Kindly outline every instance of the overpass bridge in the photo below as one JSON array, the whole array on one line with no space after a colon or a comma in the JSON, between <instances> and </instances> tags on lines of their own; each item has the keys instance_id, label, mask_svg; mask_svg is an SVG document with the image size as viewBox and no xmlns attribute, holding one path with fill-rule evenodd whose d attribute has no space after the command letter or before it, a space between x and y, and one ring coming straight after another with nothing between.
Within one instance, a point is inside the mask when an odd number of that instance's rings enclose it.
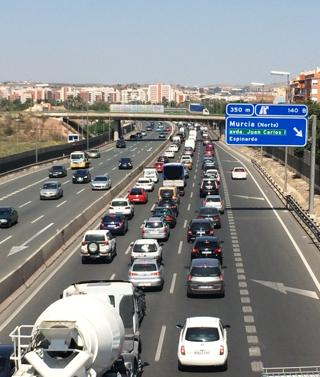
<instances>
[{"instance_id":1,"label":"overpass bridge","mask_svg":"<svg viewBox=\"0 0 320 377\"><path fill-rule=\"evenodd\" d=\"M46 117L65 118L73 120L80 119L98 119L118 122L118 131L119 135L122 135L121 128L121 120L132 121L171 121L204 122L211 125L215 124L220 127L221 123L224 123L225 119L225 115L215 115L191 114L179 114L157 113L135 113L123 112L119 113L115 112L105 112L83 111L70 111L62 112L46 111L44 112L34 113L35 116L42 117Z\"/></svg>"}]
</instances>

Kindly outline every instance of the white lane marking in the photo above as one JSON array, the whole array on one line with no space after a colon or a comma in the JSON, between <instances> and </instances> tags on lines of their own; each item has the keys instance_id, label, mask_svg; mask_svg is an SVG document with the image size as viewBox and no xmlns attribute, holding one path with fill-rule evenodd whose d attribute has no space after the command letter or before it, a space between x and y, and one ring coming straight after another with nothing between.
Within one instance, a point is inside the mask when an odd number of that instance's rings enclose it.
<instances>
[{"instance_id":1,"label":"white lane marking","mask_svg":"<svg viewBox=\"0 0 320 377\"><path fill-rule=\"evenodd\" d=\"M260 347L249 347L249 356L254 357L259 357L261 356L261 352Z\"/></svg>"},{"instance_id":2,"label":"white lane marking","mask_svg":"<svg viewBox=\"0 0 320 377\"><path fill-rule=\"evenodd\" d=\"M180 241L179 244L178 250L178 254L181 254L182 251L183 241Z\"/></svg>"},{"instance_id":3,"label":"white lane marking","mask_svg":"<svg viewBox=\"0 0 320 377\"><path fill-rule=\"evenodd\" d=\"M101 166L103 163L104 162L101 162L97 165Z\"/></svg>"},{"instance_id":4,"label":"white lane marking","mask_svg":"<svg viewBox=\"0 0 320 377\"><path fill-rule=\"evenodd\" d=\"M253 175L248 169L246 165L239 160L237 159L241 165L247 169L248 173L251 177L268 204L271 209L281 225L291 242L300 258L307 270L310 276L318 290L320 293L320 283L316 277L309 264L303 254L301 250L294 239L292 235L282 220L278 213L278 212L273 206L267 195L266 195L261 187ZM234 155L225 149L220 145L220 148L224 150L225 152L230 154L233 158L237 158Z\"/></svg>"},{"instance_id":5,"label":"white lane marking","mask_svg":"<svg viewBox=\"0 0 320 377\"><path fill-rule=\"evenodd\" d=\"M266 199L259 197L254 197L242 195L234 195L232 196L237 197L245 199L249 200L247 199L251 199L263 201Z\"/></svg>"},{"instance_id":6,"label":"white lane marking","mask_svg":"<svg viewBox=\"0 0 320 377\"><path fill-rule=\"evenodd\" d=\"M40 291L57 273L61 268L73 255L79 251L79 246L77 245L70 253L65 256L61 262L45 279L38 283L22 303L9 315L8 315L7 319L3 321L0 325L0 331L2 331L9 325L11 321L15 319L17 316L25 307Z\"/></svg>"},{"instance_id":7,"label":"white lane marking","mask_svg":"<svg viewBox=\"0 0 320 377\"><path fill-rule=\"evenodd\" d=\"M58 208L67 202L67 200L66 200L62 202L55 207Z\"/></svg>"},{"instance_id":8,"label":"white lane marking","mask_svg":"<svg viewBox=\"0 0 320 377\"><path fill-rule=\"evenodd\" d=\"M187 209L189 211L191 207L191 204L189 202Z\"/></svg>"},{"instance_id":9,"label":"white lane marking","mask_svg":"<svg viewBox=\"0 0 320 377\"><path fill-rule=\"evenodd\" d=\"M37 237L53 225L55 224L53 223L51 223L36 233L22 244L18 246L13 246L10 251L8 255L9 256L17 253L23 250L28 247L27 244L28 244Z\"/></svg>"},{"instance_id":10,"label":"white lane marking","mask_svg":"<svg viewBox=\"0 0 320 377\"><path fill-rule=\"evenodd\" d=\"M43 179L37 181L29 185L25 186L22 188L4 196L0 198L0 201L8 198L25 190L42 182L46 180L47 180L47 178L43 178Z\"/></svg>"},{"instance_id":11,"label":"white lane marking","mask_svg":"<svg viewBox=\"0 0 320 377\"><path fill-rule=\"evenodd\" d=\"M114 272L110 277L109 280L114 280L116 275L115 274Z\"/></svg>"},{"instance_id":12,"label":"white lane marking","mask_svg":"<svg viewBox=\"0 0 320 377\"><path fill-rule=\"evenodd\" d=\"M178 273L173 273L172 281L171 283L170 290L170 294L173 294L176 280L177 274Z\"/></svg>"},{"instance_id":13,"label":"white lane marking","mask_svg":"<svg viewBox=\"0 0 320 377\"><path fill-rule=\"evenodd\" d=\"M258 338L258 337L254 335L250 335L248 336L247 337L247 342L250 344L257 344L259 343Z\"/></svg>"},{"instance_id":14,"label":"white lane marking","mask_svg":"<svg viewBox=\"0 0 320 377\"><path fill-rule=\"evenodd\" d=\"M22 208L31 203L33 202L31 201L29 201L19 206L18 208Z\"/></svg>"},{"instance_id":15,"label":"white lane marking","mask_svg":"<svg viewBox=\"0 0 320 377\"><path fill-rule=\"evenodd\" d=\"M187 220L184 220L184 224L183 227L186 228L187 224Z\"/></svg>"},{"instance_id":16,"label":"white lane marking","mask_svg":"<svg viewBox=\"0 0 320 377\"><path fill-rule=\"evenodd\" d=\"M251 364L251 370L254 372L262 372L263 370L263 363L260 361L252 361Z\"/></svg>"},{"instance_id":17,"label":"white lane marking","mask_svg":"<svg viewBox=\"0 0 320 377\"><path fill-rule=\"evenodd\" d=\"M138 150L137 149L137 147L136 147L131 150L132 151Z\"/></svg>"},{"instance_id":18,"label":"white lane marking","mask_svg":"<svg viewBox=\"0 0 320 377\"><path fill-rule=\"evenodd\" d=\"M252 279L252 281L253 281L264 286L275 290L284 294L287 294L287 292L290 292L302 295L307 297L316 299L318 300L319 298L316 292L314 291L307 290L296 288L286 286L282 283L267 281L256 280Z\"/></svg>"},{"instance_id":19,"label":"white lane marking","mask_svg":"<svg viewBox=\"0 0 320 377\"><path fill-rule=\"evenodd\" d=\"M129 245L126 250L125 253L126 256L130 251L131 249L131 246Z\"/></svg>"},{"instance_id":20,"label":"white lane marking","mask_svg":"<svg viewBox=\"0 0 320 377\"><path fill-rule=\"evenodd\" d=\"M108 158L107 161L110 161L111 159L112 158Z\"/></svg>"},{"instance_id":21,"label":"white lane marking","mask_svg":"<svg viewBox=\"0 0 320 377\"><path fill-rule=\"evenodd\" d=\"M150 152L152 150L152 147L148 149L145 151Z\"/></svg>"},{"instance_id":22,"label":"white lane marking","mask_svg":"<svg viewBox=\"0 0 320 377\"><path fill-rule=\"evenodd\" d=\"M12 238L12 235L9 236L4 239L5 240L0 241L0 245L1 244Z\"/></svg>"},{"instance_id":23,"label":"white lane marking","mask_svg":"<svg viewBox=\"0 0 320 377\"><path fill-rule=\"evenodd\" d=\"M113 171L116 170L117 167L113 167L112 169Z\"/></svg>"},{"instance_id":24,"label":"white lane marking","mask_svg":"<svg viewBox=\"0 0 320 377\"><path fill-rule=\"evenodd\" d=\"M132 157L135 157L136 155L137 154L133 154Z\"/></svg>"},{"instance_id":25,"label":"white lane marking","mask_svg":"<svg viewBox=\"0 0 320 377\"><path fill-rule=\"evenodd\" d=\"M193 190L190 194L190 198L194 197L193 196Z\"/></svg>"},{"instance_id":26,"label":"white lane marking","mask_svg":"<svg viewBox=\"0 0 320 377\"><path fill-rule=\"evenodd\" d=\"M255 334L256 332L256 326L252 325L246 325L245 327L246 333Z\"/></svg>"},{"instance_id":27,"label":"white lane marking","mask_svg":"<svg viewBox=\"0 0 320 377\"><path fill-rule=\"evenodd\" d=\"M66 181L61 184L64 185L70 182L70 180L66 180Z\"/></svg>"},{"instance_id":28,"label":"white lane marking","mask_svg":"<svg viewBox=\"0 0 320 377\"><path fill-rule=\"evenodd\" d=\"M254 323L254 316L252 315L244 315L243 318L245 323Z\"/></svg>"},{"instance_id":29,"label":"white lane marking","mask_svg":"<svg viewBox=\"0 0 320 377\"><path fill-rule=\"evenodd\" d=\"M85 188L84 188L80 190L76 193L78 195L79 194L85 190Z\"/></svg>"},{"instance_id":30,"label":"white lane marking","mask_svg":"<svg viewBox=\"0 0 320 377\"><path fill-rule=\"evenodd\" d=\"M159 337L158 344L154 360L157 362L160 360L161 352L164 340L166 330L166 326L164 324L161 329L160 335Z\"/></svg>"},{"instance_id":31,"label":"white lane marking","mask_svg":"<svg viewBox=\"0 0 320 377\"><path fill-rule=\"evenodd\" d=\"M151 208L150 211L153 211L156 205L155 203L154 203Z\"/></svg>"},{"instance_id":32,"label":"white lane marking","mask_svg":"<svg viewBox=\"0 0 320 377\"><path fill-rule=\"evenodd\" d=\"M195 182L193 182L192 186L194 189L195 186Z\"/></svg>"},{"instance_id":33,"label":"white lane marking","mask_svg":"<svg viewBox=\"0 0 320 377\"><path fill-rule=\"evenodd\" d=\"M33 224L38 221L44 217L44 215L42 215L40 216L32 221L31 220L31 224Z\"/></svg>"}]
</instances>

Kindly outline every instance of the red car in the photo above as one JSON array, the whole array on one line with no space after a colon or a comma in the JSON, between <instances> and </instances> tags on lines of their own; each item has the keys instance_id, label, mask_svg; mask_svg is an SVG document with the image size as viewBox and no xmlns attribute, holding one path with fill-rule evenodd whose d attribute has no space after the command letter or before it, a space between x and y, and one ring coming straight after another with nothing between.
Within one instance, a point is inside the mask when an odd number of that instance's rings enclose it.
<instances>
[{"instance_id":1,"label":"red car","mask_svg":"<svg viewBox=\"0 0 320 377\"><path fill-rule=\"evenodd\" d=\"M214 151L212 150L205 150L204 152L204 156L208 156L213 157L214 155Z\"/></svg>"},{"instance_id":2,"label":"red car","mask_svg":"<svg viewBox=\"0 0 320 377\"><path fill-rule=\"evenodd\" d=\"M163 172L163 168L164 162L161 162L159 161L155 163L154 166L156 169L158 173L162 173Z\"/></svg>"},{"instance_id":3,"label":"red car","mask_svg":"<svg viewBox=\"0 0 320 377\"><path fill-rule=\"evenodd\" d=\"M205 148L205 150L214 150L214 144L212 144L211 142L207 144Z\"/></svg>"},{"instance_id":4,"label":"red car","mask_svg":"<svg viewBox=\"0 0 320 377\"><path fill-rule=\"evenodd\" d=\"M146 191L144 189L135 187L128 192L128 199L130 202L131 203L140 203L144 204L147 203L148 199L148 195Z\"/></svg>"}]
</instances>

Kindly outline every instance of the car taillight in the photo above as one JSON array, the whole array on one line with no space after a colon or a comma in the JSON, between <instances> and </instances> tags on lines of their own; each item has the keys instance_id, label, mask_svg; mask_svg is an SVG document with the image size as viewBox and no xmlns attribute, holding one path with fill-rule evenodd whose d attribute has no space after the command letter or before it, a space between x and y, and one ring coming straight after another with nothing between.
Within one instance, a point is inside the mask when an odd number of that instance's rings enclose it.
<instances>
[{"instance_id":1,"label":"car taillight","mask_svg":"<svg viewBox=\"0 0 320 377\"><path fill-rule=\"evenodd\" d=\"M168 215L165 217L165 220L170 221L172 220L172 216Z\"/></svg>"},{"instance_id":2,"label":"car taillight","mask_svg":"<svg viewBox=\"0 0 320 377\"><path fill-rule=\"evenodd\" d=\"M185 348L183 344L180 348L180 351L181 355L185 355Z\"/></svg>"},{"instance_id":3,"label":"car taillight","mask_svg":"<svg viewBox=\"0 0 320 377\"><path fill-rule=\"evenodd\" d=\"M158 271L156 272L152 272L151 275L154 276L160 276L160 272Z\"/></svg>"},{"instance_id":4,"label":"car taillight","mask_svg":"<svg viewBox=\"0 0 320 377\"><path fill-rule=\"evenodd\" d=\"M82 245L86 245L86 241L82 241Z\"/></svg>"},{"instance_id":5,"label":"car taillight","mask_svg":"<svg viewBox=\"0 0 320 377\"><path fill-rule=\"evenodd\" d=\"M102 243L105 245L109 245L109 241L107 240Z\"/></svg>"},{"instance_id":6,"label":"car taillight","mask_svg":"<svg viewBox=\"0 0 320 377\"><path fill-rule=\"evenodd\" d=\"M213 216L214 221L215 220L219 220L219 216L218 215L214 215L216 216Z\"/></svg>"},{"instance_id":7,"label":"car taillight","mask_svg":"<svg viewBox=\"0 0 320 377\"><path fill-rule=\"evenodd\" d=\"M224 276L222 273L219 277L220 281L224 281Z\"/></svg>"},{"instance_id":8,"label":"car taillight","mask_svg":"<svg viewBox=\"0 0 320 377\"><path fill-rule=\"evenodd\" d=\"M126 206L125 209L130 209L131 207L130 206Z\"/></svg>"},{"instance_id":9,"label":"car taillight","mask_svg":"<svg viewBox=\"0 0 320 377\"><path fill-rule=\"evenodd\" d=\"M137 273L129 271L129 276L134 276L139 275Z\"/></svg>"},{"instance_id":10,"label":"car taillight","mask_svg":"<svg viewBox=\"0 0 320 377\"><path fill-rule=\"evenodd\" d=\"M192 275L190 274L188 274L187 279L189 281L193 280L192 279Z\"/></svg>"},{"instance_id":11,"label":"car taillight","mask_svg":"<svg viewBox=\"0 0 320 377\"><path fill-rule=\"evenodd\" d=\"M141 228L141 233L144 234L145 232L144 228Z\"/></svg>"},{"instance_id":12,"label":"car taillight","mask_svg":"<svg viewBox=\"0 0 320 377\"><path fill-rule=\"evenodd\" d=\"M199 249L197 248L193 248L192 251L192 253L198 253L199 251Z\"/></svg>"},{"instance_id":13,"label":"car taillight","mask_svg":"<svg viewBox=\"0 0 320 377\"><path fill-rule=\"evenodd\" d=\"M188 234L192 234L192 231L190 230L188 230Z\"/></svg>"},{"instance_id":14,"label":"car taillight","mask_svg":"<svg viewBox=\"0 0 320 377\"><path fill-rule=\"evenodd\" d=\"M214 249L216 253L221 253L221 249L222 248L218 247Z\"/></svg>"},{"instance_id":15,"label":"car taillight","mask_svg":"<svg viewBox=\"0 0 320 377\"><path fill-rule=\"evenodd\" d=\"M197 217L198 219L202 219L205 218L201 215L198 215Z\"/></svg>"},{"instance_id":16,"label":"car taillight","mask_svg":"<svg viewBox=\"0 0 320 377\"><path fill-rule=\"evenodd\" d=\"M213 230L209 230L209 234L212 235L214 234L214 231Z\"/></svg>"},{"instance_id":17,"label":"car taillight","mask_svg":"<svg viewBox=\"0 0 320 377\"><path fill-rule=\"evenodd\" d=\"M224 346L222 345L220 345L220 349L219 353L220 355L224 355Z\"/></svg>"}]
</instances>

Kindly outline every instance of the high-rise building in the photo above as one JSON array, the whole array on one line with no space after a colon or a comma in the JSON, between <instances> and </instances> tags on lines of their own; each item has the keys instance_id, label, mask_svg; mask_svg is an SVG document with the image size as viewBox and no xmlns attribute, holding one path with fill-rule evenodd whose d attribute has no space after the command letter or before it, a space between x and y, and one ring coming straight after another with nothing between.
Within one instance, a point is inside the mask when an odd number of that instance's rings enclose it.
<instances>
[{"instance_id":1,"label":"high-rise building","mask_svg":"<svg viewBox=\"0 0 320 377\"><path fill-rule=\"evenodd\" d=\"M309 100L320 103L320 69L318 66L316 69L308 71L303 71L296 77L290 82L291 94L292 100L296 102L305 100Z\"/></svg>"},{"instance_id":2,"label":"high-rise building","mask_svg":"<svg viewBox=\"0 0 320 377\"><path fill-rule=\"evenodd\" d=\"M171 85L158 83L159 84L152 84L148 86L148 100L152 103L162 103L163 98L165 98L169 101L175 100L174 99L174 94Z\"/></svg>"}]
</instances>

